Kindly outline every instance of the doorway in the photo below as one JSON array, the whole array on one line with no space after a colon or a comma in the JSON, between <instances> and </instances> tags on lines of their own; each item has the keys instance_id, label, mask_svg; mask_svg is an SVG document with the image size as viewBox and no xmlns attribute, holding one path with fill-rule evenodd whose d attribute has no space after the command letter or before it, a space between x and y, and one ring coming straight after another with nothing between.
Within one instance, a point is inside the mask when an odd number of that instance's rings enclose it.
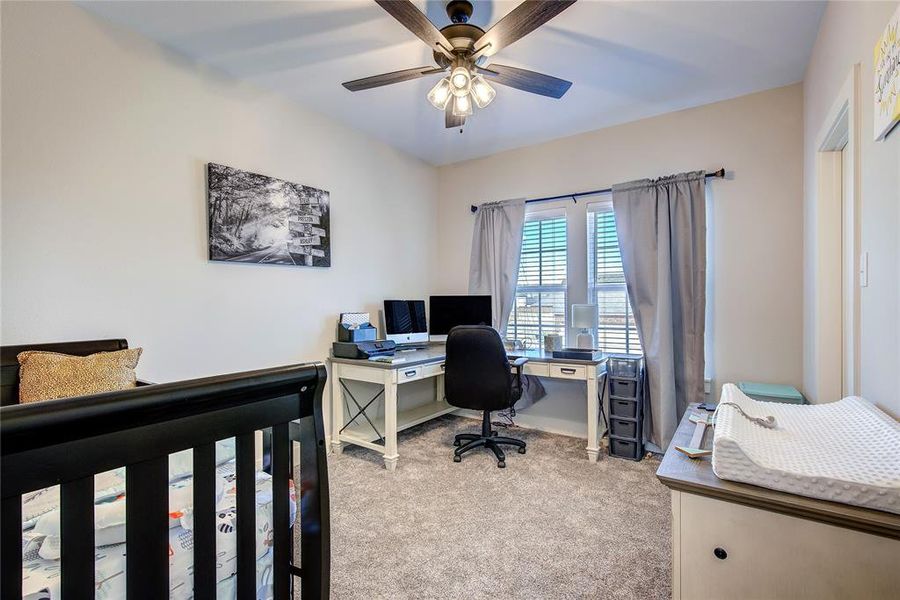
<instances>
[{"instance_id":1,"label":"doorway","mask_svg":"<svg viewBox=\"0 0 900 600\"><path fill-rule=\"evenodd\" d=\"M858 147L859 118L858 113L858 65L855 65L829 113L817 140L815 218L813 225L814 263L813 309L814 317L813 377L807 379L812 385L811 394L815 402L828 402L859 393L859 301L860 297Z\"/></svg>"}]
</instances>

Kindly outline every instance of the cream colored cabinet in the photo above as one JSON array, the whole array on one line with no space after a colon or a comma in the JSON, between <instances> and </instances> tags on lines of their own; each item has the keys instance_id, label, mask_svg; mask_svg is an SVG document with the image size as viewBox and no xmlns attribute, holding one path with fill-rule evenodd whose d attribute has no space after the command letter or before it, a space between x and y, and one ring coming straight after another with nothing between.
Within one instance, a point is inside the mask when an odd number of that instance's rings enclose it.
<instances>
[{"instance_id":1,"label":"cream colored cabinet","mask_svg":"<svg viewBox=\"0 0 900 600\"><path fill-rule=\"evenodd\" d=\"M673 540L673 597L686 600L723 599L875 599L900 598L900 540L704 496L672 490Z\"/></svg>"}]
</instances>

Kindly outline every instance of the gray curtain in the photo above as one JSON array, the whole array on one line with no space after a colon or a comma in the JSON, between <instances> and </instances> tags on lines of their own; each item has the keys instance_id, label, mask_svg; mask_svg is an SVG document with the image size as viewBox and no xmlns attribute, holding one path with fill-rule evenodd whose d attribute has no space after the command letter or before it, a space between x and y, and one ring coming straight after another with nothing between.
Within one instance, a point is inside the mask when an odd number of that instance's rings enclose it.
<instances>
[{"instance_id":1,"label":"gray curtain","mask_svg":"<svg viewBox=\"0 0 900 600\"><path fill-rule=\"evenodd\" d=\"M699 171L650 180L641 180L614 186L612 196L618 236L628 293L645 356L650 410L645 412L644 432L646 438L663 450L667 447L688 404L703 400L706 275L706 243L705 182L704 172Z\"/></svg>"},{"instance_id":2,"label":"gray curtain","mask_svg":"<svg viewBox=\"0 0 900 600\"><path fill-rule=\"evenodd\" d=\"M501 337L506 338L506 328L515 298L525 216L525 199L482 204L477 213L474 228L470 263L469 294L490 294L492 298L492 326L500 332ZM531 405L545 395L545 390L538 377L524 376L522 398L514 405L517 410Z\"/></svg>"},{"instance_id":3,"label":"gray curtain","mask_svg":"<svg viewBox=\"0 0 900 600\"><path fill-rule=\"evenodd\" d=\"M475 220L470 261L469 294L488 294L492 296L492 310L493 326L505 338L506 327L514 302L525 217L525 199L482 204L478 210Z\"/></svg>"}]
</instances>

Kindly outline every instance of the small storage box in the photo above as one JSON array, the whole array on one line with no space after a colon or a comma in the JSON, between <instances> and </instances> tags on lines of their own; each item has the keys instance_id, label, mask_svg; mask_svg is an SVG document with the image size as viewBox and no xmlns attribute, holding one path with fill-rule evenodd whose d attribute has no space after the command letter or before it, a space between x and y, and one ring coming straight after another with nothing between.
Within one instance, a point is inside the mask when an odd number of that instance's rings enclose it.
<instances>
[{"instance_id":1,"label":"small storage box","mask_svg":"<svg viewBox=\"0 0 900 600\"><path fill-rule=\"evenodd\" d=\"M610 437L610 454L613 456L635 460L639 460L642 458L641 453L641 443L635 440L627 440Z\"/></svg>"},{"instance_id":2,"label":"small storage box","mask_svg":"<svg viewBox=\"0 0 900 600\"><path fill-rule=\"evenodd\" d=\"M610 435L618 437L636 439L638 436L637 425L638 425L636 420L626 420L613 417L610 420Z\"/></svg>"},{"instance_id":3,"label":"small storage box","mask_svg":"<svg viewBox=\"0 0 900 600\"><path fill-rule=\"evenodd\" d=\"M626 358L621 355L617 356L611 356L608 361L608 370L611 377L637 378L641 362L640 357L636 355L632 358Z\"/></svg>"},{"instance_id":4,"label":"small storage box","mask_svg":"<svg viewBox=\"0 0 900 600\"><path fill-rule=\"evenodd\" d=\"M633 400L611 397L609 400L610 412L612 417L623 417L629 419L636 419L638 415L638 401L634 399Z\"/></svg>"},{"instance_id":5,"label":"small storage box","mask_svg":"<svg viewBox=\"0 0 900 600\"><path fill-rule=\"evenodd\" d=\"M637 392L637 380L621 379L610 377L610 395L623 398L636 398Z\"/></svg>"},{"instance_id":6,"label":"small storage box","mask_svg":"<svg viewBox=\"0 0 900 600\"><path fill-rule=\"evenodd\" d=\"M754 400L770 402L776 402L792 404L806 404L805 400L802 394L793 386L751 382L740 382L736 385L743 393Z\"/></svg>"}]
</instances>

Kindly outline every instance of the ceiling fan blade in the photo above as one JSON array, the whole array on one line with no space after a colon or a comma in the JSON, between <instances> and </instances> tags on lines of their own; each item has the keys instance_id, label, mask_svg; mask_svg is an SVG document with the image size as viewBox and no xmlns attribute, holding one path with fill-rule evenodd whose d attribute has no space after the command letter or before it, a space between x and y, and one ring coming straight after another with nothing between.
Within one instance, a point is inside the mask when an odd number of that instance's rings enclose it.
<instances>
[{"instance_id":1,"label":"ceiling fan blade","mask_svg":"<svg viewBox=\"0 0 900 600\"><path fill-rule=\"evenodd\" d=\"M397 83L418 78L429 75L442 72L446 69L435 68L428 66L420 67L387 73L359 79L343 83L342 85L347 89L353 92Z\"/></svg>"},{"instance_id":2,"label":"ceiling fan blade","mask_svg":"<svg viewBox=\"0 0 900 600\"><path fill-rule=\"evenodd\" d=\"M453 58L452 46L446 38L425 15L409 0L374 0L380 6L432 49L443 53L449 58Z\"/></svg>"},{"instance_id":3,"label":"ceiling fan blade","mask_svg":"<svg viewBox=\"0 0 900 600\"><path fill-rule=\"evenodd\" d=\"M480 38L474 44L476 51L473 57L490 56L533 31L559 14L572 5L577 0L526 0L511 11L492 27Z\"/></svg>"},{"instance_id":4,"label":"ceiling fan blade","mask_svg":"<svg viewBox=\"0 0 900 600\"><path fill-rule=\"evenodd\" d=\"M445 128L453 128L462 127L465 123L466 117L464 116L458 117L452 114L452 107L453 103L452 101L447 104L445 111Z\"/></svg>"},{"instance_id":5,"label":"ceiling fan blade","mask_svg":"<svg viewBox=\"0 0 900 600\"><path fill-rule=\"evenodd\" d=\"M492 64L486 67L476 67L479 72L486 76L488 81L511 87L528 92L557 99L561 98L571 86L572 82L544 74L514 67L497 64Z\"/></svg>"}]
</instances>

